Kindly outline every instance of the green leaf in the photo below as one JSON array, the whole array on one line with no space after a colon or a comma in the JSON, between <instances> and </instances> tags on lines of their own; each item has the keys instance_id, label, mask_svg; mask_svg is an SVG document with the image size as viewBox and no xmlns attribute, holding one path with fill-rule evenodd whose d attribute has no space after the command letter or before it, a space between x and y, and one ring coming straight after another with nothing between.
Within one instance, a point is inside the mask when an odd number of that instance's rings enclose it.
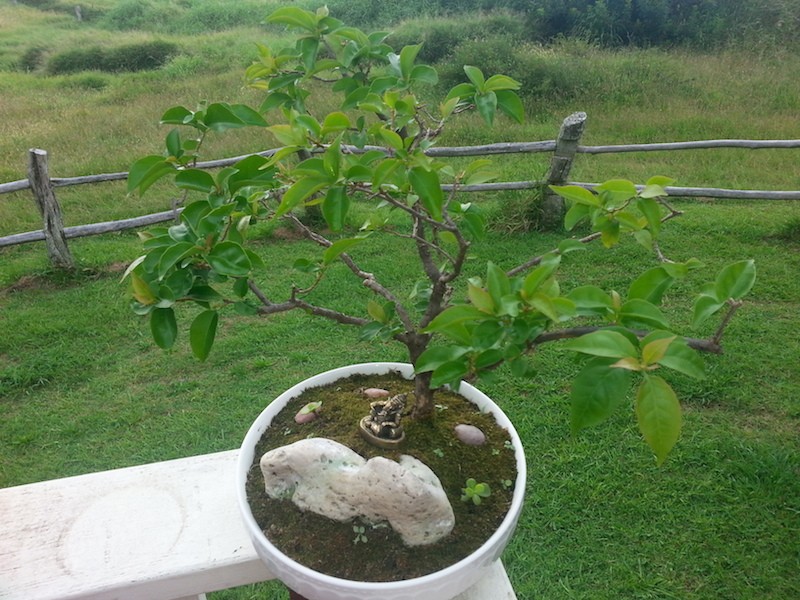
<instances>
[{"instance_id":1,"label":"green leaf","mask_svg":"<svg viewBox=\"0 0 800 600\"><path fill-rule=\"evenodd\" d=\"M465 65L463 69L465 73L475 87L479 94L486 91L484 75L480 69L474 66Z\"/></svg>"},{"instance_id":2,"label":"green leaf","mask_svg":"<svg viewBox=\"0 0 800 600\"><path fill-rule=\"evenodd\" d=\"M233 277L244 277L248 275L252 267L250 259L247 253L240 244L230 241L223 241L218 244L211 250L207 256L208 263L218 274Z\"/></svg>"},{"instance_id":3,"label":"green leaf","mask_svg":"<svg viewBox=\"0 0 800 600\"><path fill-rule=\"evenodd\" d=\"M599 330L568 341L565 345L566 349L594 356L613 358L624 358L629 357L638 358L638 353L637 349L627 337L616 331L604 330Z\"/></svg>"},{"instance_id":4,"label":"green leaf","mask_svg":"<svg viewBox=\"0 0 800 600\"><path fill-rule=\"evenodd\" d=\"M497 74L490 77L486 80L484 89L488 91L512 90L516 90L522 87L520 83L510 77L501 74Z\"/></svg>"},{"instance_id":5,"label":"green leaf","mask_svg":"<svg viewBox=\"0 0 800 600\"><path fill-rule=\"evenodd\" d=\"M490 261L487 264L487 275L486 280L487 288L496 306L500 306L503 302L503 298L511 293L511 283L509 278L503 270Z\"/></svg>"},{"instance_id":6,"label":"green leaf","mask_svg":"<svg viewBox=\"0 0 800 600\"><path fill-rule=\"evenodd\" d=\"M331 133L337 133L349 129L351 125L350 121L346 114L339 112L332 112L326 116L323 122L320 135L325 136Z\"/></svg>"},{"instance_id":7,"label":"green leaf","mask_svg":"<svg viewBox=\"0 0 800 600\"><path fill-rule=\"evenodd\" d=\"M704 363L699 353L688 346L685 340L678 337L671 342L667 348L663 356L658 360L658 364L699 380L705 379L705 374ZM667 332L657 332L657 335L664 336L672 336ZM652 334L643 341L649 341L654 334Z\"/></svg>"},{"instance_id":8,"label":"green leaf","mask_svg":"<svg viewBox=\"0 0 800 600\"><path fill-rule=\"evenodd\" d=\"M445 99L445 103L446 102L453 99L457 99L469 97L471 98L476 92L476 88L474 85L467 83L462 83L453 87L447 95Z\"/></svg>"},{"instance_id":9,"label":"green leaf","mask_svg":"<svg viewBox=\"0 0 800 600\"><path fill-rule=\"evenodd\" d=\"M184 258L201 250L191 242L179 242L166 249L159 260L158 271L159 277L164 277L169 270L173 266Z\"/></svg>"},{"instance_id":10,"label":"green leaf","mask_svg":"<svg viewBox=\"0 0 800 600\"><path fill-rule=\"evenodd\" d=\"M332 231L341 231L345 223L350 204L350 200L345 187L341 186L329 188L322 205L322 214Z\"/></svg>"},{"instance_id":11,"label":"green leaf","mask_svg":"<svg viewBox=\"0 0 800 600\"><path fill-rule=\"evenodd\" d=\"M416 361L415 368L415 373L421 373L433 371L436 369L449 362L455 361L467 353L468 349L460 346L439 346L435 347L430 347L423 352Z\"/></svg>"},{"instance_id":12,"label":"green leaf","mask_svg":"<svg viewBox=\"0 0 800 600\"><path fill-rule=\"evenodd\" d=\"M497 99L497 105L500 110L520 124L524 122L525 112L524 106L521 100L517 94L509 90L500 90L495 92Z\"/></svg>"},{"instance_id":13,"label":"green leaf","mask_svg":"<svg viewBox=\"0 0 800 600\"><path fill-rule=\"evenodd\" d=\"M681 410L677 397L672 389L662 378L652 375L646 375L637 393L636 404L636 414L640 430L646 441L656 455L657 463L661 465L679 438L681 427Z\"/></svg>"},{"instance_id":14,"label":"green leaf","mask_svg":"<svg viewBox=\"0 0 800 600\"><path fill-rule=\"evenodd\" d=\"M172 163L166 161L162 156L150 155L137 160L131 167L128 177L128 193L138 189L141 196L153 183L164 176L174 172L175 168Z\"/></svg>"},{"instance_id":15,"label":"green leaf","mask_svg":"<svg viewBox=\"0 0 800 600\"><path fill-rule=\"evenodd\" d=\"M613 310L613 301L610 295L600 288L596 286L587 285L576 288L567 294L567 298L573 301L576 307L578 314L584 316L599 316L603 317L610 314Z\"/></svg>"},{"instance_id":16,"label":"green leaf","mask_svg":"<svg viewBox=\"0 0 800 600\"><path fill-rule=\"evenodd\" d=\"M596 191L602 193L606 199L606 203L614 206L618 206L637 195L637 190L635 184L629 180L617 179L612 179L604 182L595 188Z\"/></svg>"},{"instance_id":17,"label":"green leaf","mask_svg":"<svg viewBox=\"0 0 800 600\"><path fill-rule=\"evenodd\" d=\"M715 285L716 297L720 300L726 300L731 299L738 300L745 296L752 288L756 279L756 268L753 260L744 260L724 267L717 277Z\"/></svg>"},{"instance_id":18,"label":"green leaf","mask_svg":"<svg viewBox=\"0 0 800 600\"><path fill-rule=\"evenodd\" d=\"M491 91L483 94L480 93L475 95L475 102L478 112L490 127L493 123L497 107L497 94Z\"/></svg>"},{"instance_id":19,"label":"green leaf","mask_svg":"<svg viewBox=\"0 0 800 600\"><path fill-rule=\"evenodd\" d=\"M409 173L409 181L414 191L419 197L422 204L433 220L441 221L443 217L443 213L444 197L438 175L435 171L430 171L420 167L413 167Z\"/></svg>"},{"instance_id":20,"label":"green leaf","mask_svg":"<svg viewBox=\"0 0 800 600\"><path fill-rule=\"evenodd\" d=\"M469 372L469 363L466 356L459 357L459 359L445 363L441 365L433 371L431 379L431 387L436 388L445 385L457 386L460 382Z\"/></svg>"},{"instance_id":21,"label":"green leaf","mask_svg":"<svg viewBox=\"0 0 800 600\"><path fill-rule=\"evenodd\" d=\"M441 332L446 333L454 325L466 322L482 320L486 318L486 314L475 307L471 305L454 305L443 311L438 315L423 329L423 333Z\"/></svg>"},{"instance_id":22,"label":"green leaf","mask_svg":"<svg viewBox=\"0 0 800 600\"><path fill-rule=\"evenodd\" d=\"M494 314L495 304L491 295L487 291L469 281L468 286L468 296L471 303L481 311L490 314Z\"/></svg>"},{"instance_id":23,"label":"green leaf","mask_svg":"<svg viewBox=\"0 0 800 600\"><path fill-rule=\"evenodd\" d=\"M160 120L160 124L165 124L182 125L189 124L192 118L194 113L182 106L176 106L169 109L163 114Z\"/></svg>"},{"instance_id":24,"label":"green leaf","mask_svg":"<svg viewBox=\"0 0 800 600\"><path fill-rule=\"evenodd\" d=\"M381 304L372 299L370 299L367 304L367 311L370 317L376 321L385 324L387 321L387 316L386 312Z\"/></svg>"},{"instance_id":25,"label":"green leaf","mask_svg":"<svg viewBox=\"0 0 800 600\"><path fill-rule=\"evenodd\" d=\"M571 393L571 427L574 435L584 428L602 423L623 403L630 388L632 377L631 371L612 367L613 359L597 357L588 361L582 370L573 381Z\"/></svg>"},{"instance_id":26,"label":"green leaf","mask_svg":"<svg viewBox=\"0 0 800 600\"><path fill-rule=\"evenodd\" d=\"M278 8L269 15L266 20L267 23L277 23L292 26L312 33L316 33L317 23L317 19L314 13L295 7L290 6Z\"/></svg>"},{"instance_id":27,"label":"green leaf","mask_svg":"<svg viewBox=\"0 0 800 600\"><path fill-rule=\"evenodd\" d=\"M174 312L172 308L154 308L150 314L150 326L152 335L155 342L161 349L167 349L172 347L177 337L177 324Z\"/></svg>"},{"instance_id":28,"label":"green leaf","mask_svg":"<svg viewBox=\"0 0 800 600\"><path fill-rule=\"evenodd\" d=\"M190 345L193 353L199 360L204 361L208 356L213 345L217 328L218 320L218 312L215 310L205 310L197 315L190 326Z\"/></svg>"},{"instance_id":29,"label":"green leaf","mask_svg":"<svg viewBox=\"0 0 800 600\"><path fill-rule=\"evenodd\" d=\"M176 186L182 189L193 190L208 193L216 189L216 185L213 176L207 172L199 169L187 169L176 172L175 181Z\"/></svg>"},{"instance_id":30,"label":"green leaf","mask_svg":"<svg viewBox=\"0 0 800 600\"><path fill-rule=\"evenodd\" d=\"M560 256L555 254L555 259L544 261L525 278L522 288L522 293L524 298L529 298L536 292L543 283L553 276L560 263Z\"/></svg>"},{"instance_id":31,"label":"green leaf","mask_svg":"<svg viewBox=\"0 0 800 600\"><path fill-rule=\"evenodd\" d=\"M644 216L647 221L650 230L654 236L657 236L660 230L661 224L661 210L659 205L655 200L646 198L639 198L637 201L637 207Z\"/></svg>"},{"instance_id":32,"label":"green leaf","mask_svg":"<svg viewBox=\"0 0 800 600\"><path fill-rule=\"evenodd\" d=\"M342 254L363 241L368 236L362 235L357 237L341 239L335 242L329 247L325 251L323 254L323 265L329 265Z\"/></svg>"},{"instance_id":33,"label":"green leaf","mask_svg":"<svg viewBox=\"0 0 800 600\"><path fill-rule=\"evenodd\" d=\"M566 230L570 231L578 224L589 217L592 208L588 205L583 203L574 202L570 208L566 211L564 222L564 226Z\"/></svg>"},{"instance_id":34,"label":"green leaf","mask_svg":"<svg viewBox=\"0 0 800 600\"><path fill-rule=\"evenodd\" d=\"M275 217L279 217L287 213L311 196L330 184L329 178L305 177L297 181L284 193L279 206L275 213Z\"/></svg>"},{"instance_id":35,"label":"green leaf","mask_svg":"<svg viewBox=\"0 0 800 600\"><path fill-rule=\"evenodd\" d=\"M173 129L166 135L166 147L169 155L178 158L182 156L183 150L180 137L180 133L178 129Z\"/></svg>"},{"instance_id":36,"label":"green leaf","mask_svg":"<svg viewBox=\"0 0 800 600\"><path fill-rule=\"evenodd\" d=\"M670 328L664 316L656 306L646 300L636 299L632 299L623 304L620 311L619 316L620 323L625 326L633 328L642 327L667 330Z\"/></svg>"},{"instance_id":37,"label":"green leaf","mask_svg":"<svg viewBox=\"0 0 800 600\"><path fill-rule=\"evenodd\" d=\"M591 207L599 208L601 205L599 198L590 191L580 186L575 185L555 186L548 186L555 193L567 200L578 204L582 204Z\"/></svg>"},{"instance_id":38,"label":"green leaf","mask_svg":"<svg viewBox=\"0 0 800 600\"><path fill-rule=\"evenodd\" d=\"M642 341L642 361L643 365L648 366L658 363L664 358L669 347L678 337L673 335L666 337L659 337L652 339Z\"/></svg>"},{"instance_id":39,"label":"green leaf","mask_svg":"<svg viewBox=\"0 0 800 600\"><path fill-rule=\"evenodd\" d=\"M438 73L433 67L426 65L417 65L412 68L410 79L414 82L431 85L435 85L439 80Z\"/></svg>"},{"instance_id":40,"label":"green leaf","mask_svg":"<svg viewBox=\"0 0 800 600\"><path fill-rule=\"evenodd\" d=\"M663 296L666 291L674 282L675 278L669 274L665 268L659 266L650 269L638 277L631 285L628 292L628 299L641 299L656 305L661 303Z\"/></svg>"},{"instance_id":41,"label":"green leaf","mask_svg":"<svg viewBox=\"0 0 800 600\"><path fill-rule=\"evenodd\" d=\"M404 79L409 79L410 75L411 75L415 59L422 46L420 43L416 45L411 45L403 47L399 56L399 63L401 75Z\"/></svg>"},{"instance_id":42,"label":"green leaf","mask_svg":"<svg viewBox=\"0 0 800 600\"><path fill-rule=\"evenodd\" d=\"M695 301L693 309L693 316L692 327L696 328L703 322L716 313L725 306L725 302L720 302L715 297L703 294L701 294Z\"/></svg>"},{"instance_id":43,"label":"green leaf","mask_svg":"<svg viewBox=\"0 0 800 600\"><path fill-rule=\"evenodd\" d=\"M205 125L214 131L221 132L231 129L245 127L247 124L232 111L230 106L224 103L213 103L207 107L203 121Z\"/></svg>"}]
</instances>

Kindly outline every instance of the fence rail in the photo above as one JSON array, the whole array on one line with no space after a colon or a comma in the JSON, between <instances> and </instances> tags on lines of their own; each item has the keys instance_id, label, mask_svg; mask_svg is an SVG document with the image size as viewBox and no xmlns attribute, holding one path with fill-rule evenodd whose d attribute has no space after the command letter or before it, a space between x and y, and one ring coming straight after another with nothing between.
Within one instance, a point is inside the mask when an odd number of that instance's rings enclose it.
<instances>
[{"instance_id":1,"label":"fence rail","mask_svg":"<svg viewBox=\"0 0 800 600\"><path fill-rule=\"evenodd\" d=\"M557 139L537 142L499 143L469 146L431 148L425 153L437 157L458 157L553 152L549 171L543 180L501 182L458 187L461 192L487 192L531 189L566 183L573 162L577 154L596 154L738 148L754 150L800 148L800 140L760 140L726 139L657 143L586 146L580 144L586 121L586 113L578 112L567 117L563 123ZM0 237L0 247L4 247L39 241L46 241L51 262L58 268L71 268L74 264L66 243L67 239L96 235L156 224L174 219L179 213L178 209L121 220L68 227L63 226L60 209L54 192L55 188L124 180L128 178L128 172L121 172L61 178L50 177L47 173L47 152L32 148L29 155L29 178L0 184L0 195L31 189L44 223L44 229ZM674 196L756 200L800 200L800 191L750 190L697 187L667 187L668 193ZM558 196L551 194L544 197L544 221L546 226L556 227L563 215L563 203ZM196 167L209 169L229 166L250 155L243 155L198 163ZM342 151L357 153L380 148L368 146L362 149L344 145ZM267 157L275 153L278 149L272 149L254 154ZM592 190L596 183L572 182ZM453 185L443 185L443 189L452 190Z\"/></svg>"}]
</instances>

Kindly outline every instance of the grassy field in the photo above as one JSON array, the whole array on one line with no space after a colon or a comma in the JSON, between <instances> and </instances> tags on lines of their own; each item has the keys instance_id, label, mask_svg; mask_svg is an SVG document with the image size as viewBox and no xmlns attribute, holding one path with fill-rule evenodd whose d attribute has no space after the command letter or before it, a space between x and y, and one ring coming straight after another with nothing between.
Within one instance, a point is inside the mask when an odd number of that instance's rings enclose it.
<instances>
[{"instance_id":1,"label":"grassy field","mask_svg":"<svg viewBox=\"0 0 800 600\"><path fill-rule=\"evenodd\" d=\"M504 561L519 598L764 598L778 600L800 596L800 342L796 333L800 312L800 207L788 202L675 201L687 214L667 226L662 247L676 261L698 256L709 266L677 290L690 293L727 261L754 257L760 275L751 297L730 328L724 356L708 357L706 381L673 380L684 403L684 436L664 466L656 469L628 411L575 439L568 434L568 385L578 367L558 347L547 347L537 358L538 374L526 382L503 377L485 388L510 415L526 444L530 473L526 509ZM0 249L0 487L234 448L265 403L297 380L342 363L403 358L400 347L362 343L356 332L288 313L266 323L256 318L224 322L209 362L197 363L183 344L166 354L153 345L146 323L131 314L121 272L141 249L133 231L73 241L70 246L81 267L73 275L51 272L42 243ZM66 176L126 170L137 156L158 152L166 131L156 124L164 110L176 103L192 106L204 100L249 101L257 96L242 86L242 71L255 53L253 41L281 42L284 34L253 23L194 35L183 29L113 31L97 20L78 25L69 14L48 13L6 4L0 8L0 182L25 178L27 148L40 147L51 152L51 176ZM585 144L728 138L790 139L800 137L800 58L789 54L695 54L650 50L608 52L574 40L552 47L519 47L510 66L561 84L548 95L544 86L525 96L529 119L521 128L504 122L488 133L470 116L448 131L441 145L553 139L563 117L578 109L590 114ZM579 156L572 177L589 182L620 176L640 181L653 174L672 175L680 185L798 190L798 150L707 150L698 152ZM109 46L161 38L179 45L182 53L158 71L116 74L92 71L51 77L44 72L48 54L89 43ZM121 183L58 189L68 226L167 210L169 194L158 190L143 198L127 196ZM528 210L526 194L480 198L498 228L475 252L505 256L508 266L555 246L559 235L517 231L516 224ZM564 286L587 281L622 290L632 273L651 266L653 259L631 242L609 252L596 248L569 257ZM0 236L40 228L28 191L0 196ZM386 277L404 282L413 263L389 242L364 247L367 266L388 269ZM312 248L265 228L257 239L267 258L311 257ZM274 147L275 143L257 131L223 137L210 148L215 157ZM533 179L545 172L547 155L502 159L503 179ZM275 583L213 594L215 600L288 597ZM367 297L359 290L345 297L335 279L318 292L357 311ZM673 322L685 327L688 302L676 293L668 311ZM41 66L24 72L18 66L26 51L43 45ZM486 53L487 66L509 60L498 41L498 55ZM292 279L289 269L273 276L276 287ZM109 11L116 5L110 0L94 4ZM406 33L422 25L404 23Z\"/></svg>"}]
</instances>

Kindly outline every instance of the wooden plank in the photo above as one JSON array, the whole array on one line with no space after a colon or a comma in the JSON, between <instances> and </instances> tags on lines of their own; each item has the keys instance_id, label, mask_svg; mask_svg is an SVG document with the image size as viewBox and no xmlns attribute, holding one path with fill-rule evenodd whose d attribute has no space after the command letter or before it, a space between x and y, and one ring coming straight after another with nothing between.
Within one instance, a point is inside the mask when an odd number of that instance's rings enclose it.
<instances>
[{"instance_id":1,"label":"wooden plank","mask_svg":"<svg viewBox=\"0 0 800 600\"><path fill-rule=\"evenodd\" d=\"M29 180L33 196L43 220L43 229L49 257L53 266L60 269L73 269L75 264L66 242L61 210L48 175L47 152L39 149L30 149L29 154Z\"/></svg>"},{"instance_id":2,"label":"wooden plank","mask_svg":"<svg viewBox=\"0 0 800 600\"><path fill-rule=\"evenodd\" d=\"M4 600L139 600L203 599L203 593L273 579L254 551L242 524L235 497L235 467L238 450L219 453L0 489L0 597ZM502 564L497 560L475 586L453 600L516 600Z\"/></svg>"},{"instance_id":3,"label":"wooden plank","mask_svg":"<svg viewBox=\"0 0 800 600\"><path fill-rule=\"evenodd\" d=\"M0 597L5 600L138 599L172 599L272 579L272 575L257 557L242 524L235 499L235 463L238 450L8 488L0 491Z\"/></svg>"}]
</instances>

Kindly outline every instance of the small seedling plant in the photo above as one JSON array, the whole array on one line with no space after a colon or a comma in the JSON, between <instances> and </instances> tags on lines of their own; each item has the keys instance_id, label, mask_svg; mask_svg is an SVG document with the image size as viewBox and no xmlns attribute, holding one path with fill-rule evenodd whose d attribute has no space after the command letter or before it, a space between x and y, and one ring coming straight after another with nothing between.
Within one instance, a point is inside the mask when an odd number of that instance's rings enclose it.
<instances>
[{"instance_id":1,"label":"small seedling plant","mask_svg":"<svg viewBox=\"0 0 800 600\"><path fill-rule=\"evenodd\" d=\"M437 102L423 100L418 90L437 84L437 70L417 61L420 45L407 45L397 52L386 43L388 32L365 33L332 17L324 7L314 12L287 6L274 11L266 20L298 32L296 44L283 50L259 46L259 59L245 71L246 83L264 94L259 105L207 102L193 110L179 105L164 112L160 123L170 126L163 154L144 156L131 167L128 189L142 193L164 177L175 184L184 206L178 223L143 234L144 253L129 267L134 312L148 317L154 341L169 349L178 339L178 313L192 314L188 341L195 356L204 361L212 349L220 318L237 314L270 316L292 310L360 329L363 339L402 343L415 370L415 419L435 416L434 392L439 387L503 367L519 377L531 377L530 359L540 345L559 341L570 351L585 357L571 389L571 421L574 432L606 420L635 388L634 410L641 433L661 464L680 436L681 412L676 394L663 375L669 369L697 379L704 376L699 351L720 352L723 332L755 281L755 265L746 259L724 267L712 282L698 290L692 322L695 328L716 315L720 324L709 339L696 339L675 331L659 307L671 286L702 266L698 259L672 263L660 250L659 237L663 224L681 214L668 203L666 177L653 177L642 186L614 178L590 190L573 184L551 188L567 202L566 229L586 222L593 232L580 239L568 238L544 254L525 257L509 270L488 259L482 277L465 277L475 240L483 238L485 223L478 205L463 200L460 187L490 181L497 176L489 160L479 159L458 168L435 157L431 151L441 133L464 112L476 111L489 128L499 117L522 122L525 110L516 92L520 84L504 74L486 75L476 66L464 65L464 79ZM605 289L593 282L565 287L559 282L564 268L595 240L609 249L626 236L653 252L655 264L620 290ZM253 223L284 220L319 247L318 255L291 259L297 281L286 289L275 287L269 269L287 267L266 262L247 237ZM260 128L272 137L278 147L212 173L197 166L208 137L244 128ZM364 269L358 254L380 236L401 238L418 260L419 280L412 291L391 288L378 269ZM361 312L346 312L319 301L314 291L333 268L343 265L355 285L372 293ZM349 226L355 204L370 211L360 228ZM319 109L333 94L340 99L332 110ZM300 218L314 208L320 216L318 220ZM406 227L397 227L395 215L403 215Z\"/></svg>"},{"instance_id":2,"label":"small seedling plant","mask_svg":"<svg viewBox=\"0 0 800 600\"><path fill-rule=\"evenodd\" d=\"M462 493L461 500L464 502L471 502L477 506L481 504L483 500L490 497L492 491L488 483L478 483L473 477L466 480L465 488L462 488Z\"/></svg>"}]
</instances>

